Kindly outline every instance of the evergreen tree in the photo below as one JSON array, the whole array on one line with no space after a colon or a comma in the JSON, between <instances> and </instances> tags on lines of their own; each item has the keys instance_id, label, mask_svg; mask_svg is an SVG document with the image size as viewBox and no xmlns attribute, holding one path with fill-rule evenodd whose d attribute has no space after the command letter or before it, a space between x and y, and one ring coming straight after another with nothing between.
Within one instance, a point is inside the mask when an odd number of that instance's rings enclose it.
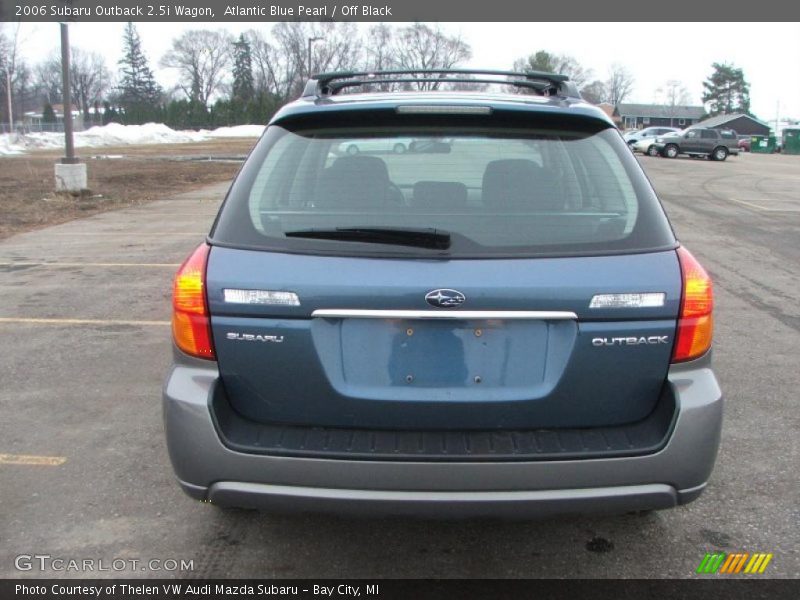
<instances>
[{"instance_id":1,"label":"evergreen tree","mask_svg":"<svg viewBox=\"0 0 800 600\"><path fill-rule=\"evenodd\" d=\"M56 123L56 116L52 106L49 102L44 104L42 120L45 123Z\"/></svg>"},{"instance_id":2,"label":"evergreen tree","mask_svg":"<svg viewBox=\"0 0 800 600\"><path fill-rule=\"evenodd\" d=\"M710 104L709 116L722 114L741 113L750 114L750 85L745 79L742 70L726 63L712 63L714 71L710 77L703 83L704 91L702 98L703 103Z\"/></svg>"},{"instance_id":3,"label":"evergreen tree","mask_svg":"<svg viewBox=\"0 0 800 600\"><path fill-rule=\"evenodd\" d=\"M102 124L105 125L112 122L119 122L119 116L116 110L108 101L104 101L103 103Z\"/></svg>"},{"instance_id":4,"label":"evergreen tree","mask_svg":"<svg viewBox=\"0 0 800 600\"><path fill-rule=\"evenodd\" d=\"M244 103L250 102L254 96L254 84L253 77L251 48L249 43L242 33L233 45L234 49L233 84L232 91L232 99Z\"/></svg>"},{"instance_id":5,"label":"evergreen tree","mask_svg":"<svg viewBox=\"0 0 800 600\"><path fill-rule=\"evenodd\" d=\"M132 22L126 24L124 35L124 57L119 61L120 69L120 92L119 101L122 106L130 106L134 105L156 108L161 99L162 91L156 82L152 71L149 66L147 59L142 49L140 37Z\"/></svg>"}]
</instances>

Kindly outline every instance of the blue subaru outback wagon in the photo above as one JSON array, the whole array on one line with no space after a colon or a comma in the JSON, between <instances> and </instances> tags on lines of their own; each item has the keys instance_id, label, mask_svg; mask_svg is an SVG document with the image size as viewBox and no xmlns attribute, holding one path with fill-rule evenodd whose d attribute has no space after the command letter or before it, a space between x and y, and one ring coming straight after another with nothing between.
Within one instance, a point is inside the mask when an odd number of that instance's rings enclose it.
<instances>
[{"instance_id":1,"label":"blue subaru outback wagon","mask_svg":"<svg viewBox=\"0 0 800 600\"><path fill-rule=\"evenodd\" d=\"M710 365L712 334L712 284L701 264L678 242L647 178L607 115L584 102L567 77L548 73L450 70L435 72L346 72L315 75L300 98L274 116L232 185L207 240L192 253L175 277L173 305L174 363L164 388L163 407L169 454L181 486L190 496L222 506L387 513L542 516L555 513L663 509L694 500L705 488L716 458L722 418L722 395ZM515 93L488 93L489 85Z\"/></svg>"}]
</instances>

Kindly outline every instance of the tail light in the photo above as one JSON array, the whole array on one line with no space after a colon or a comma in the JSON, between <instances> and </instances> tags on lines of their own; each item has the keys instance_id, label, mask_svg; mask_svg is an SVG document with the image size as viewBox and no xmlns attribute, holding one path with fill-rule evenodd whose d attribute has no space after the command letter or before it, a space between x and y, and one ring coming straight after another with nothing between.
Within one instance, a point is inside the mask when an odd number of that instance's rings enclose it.
<instances>
[{"instance_id":1,"label":"tail light","mask_svg":"<svg viewBox=\"0 0 800 600\"><path fill-rule=\"evenodd\" d=\"M711 347L713 330L713 293L711 279L705 270L689 251L681 247L677 250L682 276L682 286L683 290L675 344L673 354L673 362L680 362L694 359L704 354Z\"/></svg>"},{"instance_id":2,"label":"tail light","mask_svg":"<svg viewBox=\"0 0 800 600\"><path fill-rule=\"evenodd\" d=\"M172 327L174 341L178 348L189 355L210 360L215 359L210 327L210 318L206 299L205 282L207 259L210 247L203 242L179 268L174 280Z\"/></svg>"}]
</instances>

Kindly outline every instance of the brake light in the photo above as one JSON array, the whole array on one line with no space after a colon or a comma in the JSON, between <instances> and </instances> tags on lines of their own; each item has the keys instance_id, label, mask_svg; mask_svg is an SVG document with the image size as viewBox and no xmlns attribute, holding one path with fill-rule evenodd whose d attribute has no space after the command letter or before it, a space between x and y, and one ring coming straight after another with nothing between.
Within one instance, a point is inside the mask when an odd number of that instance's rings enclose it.
<instances>
[{"instance_id":1,"label":"brake light","mask_svg":"<svg viewBox=\"0 0 800 600\"><path fill-rule=\"evenodd\" d=\"M712 281L705 270L689 251L681 247L677 250L682 276L682 296L675 343L673 354L673 362L679 362L691 360L704 354L711 347L713 330L713 298Z\"/></svg>"},{"instance_id":2,"label":"brake light","mask_svg":"<svg viewBox=\"0 0 800 600\"><path fill-rule=\"evenodd\" d=\"M205 280L207 259L210 247L204 243L195 250L179 269L174 279L172 324L173 338L177 347L187 354L197 357L211 360L215 359L210 327L210 321L205 291Z\"/></svg>"}]
</instances>

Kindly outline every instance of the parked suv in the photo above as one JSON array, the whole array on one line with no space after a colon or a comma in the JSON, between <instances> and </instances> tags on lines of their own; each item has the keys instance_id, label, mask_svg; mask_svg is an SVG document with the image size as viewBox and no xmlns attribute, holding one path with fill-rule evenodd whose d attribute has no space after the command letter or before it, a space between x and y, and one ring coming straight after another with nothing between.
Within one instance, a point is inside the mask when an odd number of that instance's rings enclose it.
<instances>
[{"instance_id":1,"label":"parked suv","mask_svg":"<svg viewBox=\"0 0 800 600\"><path fill-rule=\"evenodd\" d=\"M311 79L302 98L276 113L233 183L207 239L194 250L175 277L173 309L174 363L163 390L167 447L181 487L192 497L221 506L365 513L530 516L558 513L663 509L698 498L712 471L720 435L723 398L711 368L712 286L706 271L676 239L651 185L608 116L584 102L565 75L438 69L435 73L332 73ZM486 83L520 88L523 95L441 91L362 93L362 86L395 80ZM415 152L343 155L338 150L353 140L409 140L418 141Z\"/></svg>"},{"instance_id":2,"label":"parked suv","mask_svg":"<svg viewBox=\"0 0 800 600\"><path fill-rule=\"evenodd\" d=\"M682 132L657 138L654 144L655 151L668 158L674 158L681 154L706 157L716 161L723 161L730 155L739 155L738 136L734 130L720 130L709 128L690 128Z\"/></svg>"}]
</instances>

